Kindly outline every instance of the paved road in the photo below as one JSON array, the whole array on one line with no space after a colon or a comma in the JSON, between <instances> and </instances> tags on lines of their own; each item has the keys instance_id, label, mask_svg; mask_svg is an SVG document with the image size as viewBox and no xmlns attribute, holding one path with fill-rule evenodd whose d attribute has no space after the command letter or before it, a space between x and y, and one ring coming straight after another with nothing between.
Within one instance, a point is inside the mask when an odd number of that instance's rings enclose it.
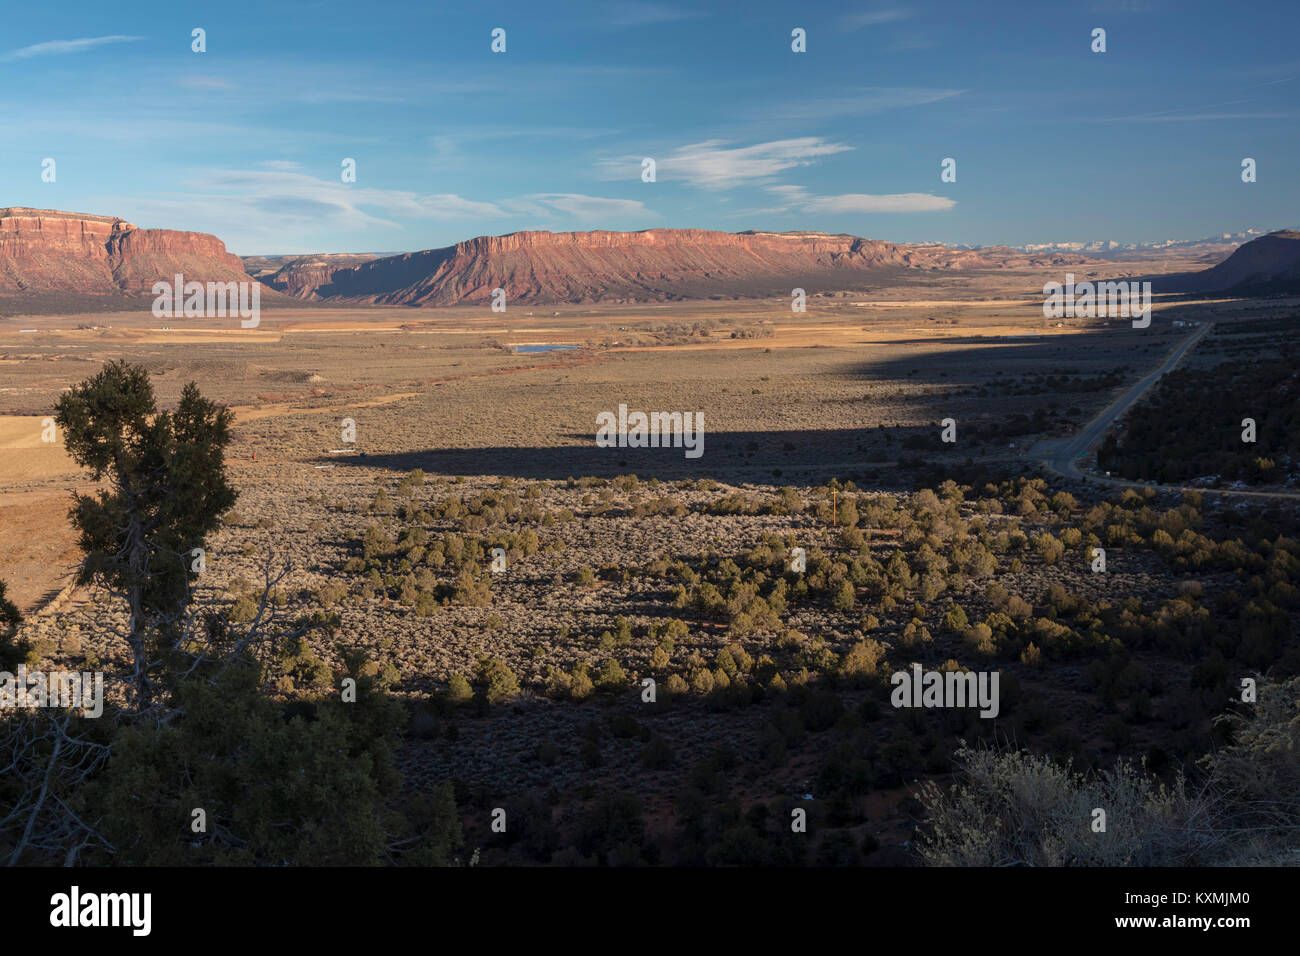
<instances>
[{"instance_id":1,"label":"paved road","mask_svg":"<svg viewBox=\"0 0 1300 956\"><path fill-rule=\"evenodd\" d=\"M1086 477L1091 481L1118 487L1131 488L1153 487L1159 490L1175 492L1194 491L1210 494L1245 497L1300 500L1300 493L1207 488L1199 486L1149 484L1102 476L1085 471L1079 466L1093 447L1100 443L1107 429L1148 391L1162 377L1177 366L1185 356L1213 327L1213 323L1207 323L1173 350L1162 365L1141 379L1122 395L1108 406L1076 435L1051 451L1042 463L1050 470L1068 478L1080 479Z\"/></svg>"},{"instance_id":2,"label":"paved road","mask_svg":"<svg viewBox=\"0 0 1300 956\"><path fill-rule=\"evenodd\" d=\"M1068 477L1080 478L1085 474L1078 466L1080 459L1085 456L1094 445L1099 443L1107 430L1115 419L1121 416L1134 404L1165 374L1177 366L1186 353L1210 331L1212 324L1207 324L1174 349L1162 365L1142 378L1127 391L1104 409L1075 436L1064 443L1047 459L1046 464L1051 470Z\"/></svg>"}]
</instances>

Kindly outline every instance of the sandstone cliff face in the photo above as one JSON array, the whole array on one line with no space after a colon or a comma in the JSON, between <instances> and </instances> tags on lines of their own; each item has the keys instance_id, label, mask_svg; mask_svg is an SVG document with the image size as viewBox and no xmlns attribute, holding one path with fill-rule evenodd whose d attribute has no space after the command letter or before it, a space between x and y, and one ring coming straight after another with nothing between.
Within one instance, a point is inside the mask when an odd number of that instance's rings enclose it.
<instances>
[{"instance_id":1,"label":"sandstone cliff face","mask_svg":"<svg viewBox=\"0 0 1300 956\"><path fill-rule=\"evenodd\" d=\"M289 295L304 298L312 298L312 290L329 282L332 275L340 269L373 261L378 257L372 254L320 254L316 255L258 256L243 257L243 265L248 273L261 281L271 282L271 276L276 276L276 288Z\"/></svg>"},{"instance_id":2,"label":"sandstone cliff face","mask_svg":"<svg viewBox=\"0 0 1300 956\"><path fill-rule=\"evenodd\" d=\"M95 295L149 294L155 281L170 281L179 272L187 281L250 281L239 258L227 252L222 242L208 234L154 229L142 230L120 218L14 207L0 210L0 292L38 293L49 292Z\"/></svg>"},{"instance_id":3,"label":"sandstone cliff face","mask_svg":"<svg viewBox=\"0 0 1300 956\"><path fill-rule=\"evenodd\" d=\"M317 259L309 270L291 264L265 280L275 288L296 295L379 304L440 305L490 302L494 288L504 288L509 302L631 302L726 296L788 295L798 285L812 293L830 283L848 284L871 279L873 270L1002 268L1010 264L1028 264L1027 258L1005 250L961 250L938 246L908 246L850 236L813 233L732 233L687 229L655 229L638 232L524 232L472 239L447 248L381 258L365 263L335 266Z\"/></svg>"},{"instance_id":4,"label":"sandstone cliff face","mask_svg":"<svg viewBox=\"0 0 1300 956\"><path fill-rule=\"evenodd\" d=\"M115 282L124 291L149 292L153 284L161 279L169 279L177 273L183 274L187 281L250 281L240 258L227 252L223 242L208 234L156 229L141 230L133 228L116 233L107 242L107 254Z\"/></svg>"}]
</instances>

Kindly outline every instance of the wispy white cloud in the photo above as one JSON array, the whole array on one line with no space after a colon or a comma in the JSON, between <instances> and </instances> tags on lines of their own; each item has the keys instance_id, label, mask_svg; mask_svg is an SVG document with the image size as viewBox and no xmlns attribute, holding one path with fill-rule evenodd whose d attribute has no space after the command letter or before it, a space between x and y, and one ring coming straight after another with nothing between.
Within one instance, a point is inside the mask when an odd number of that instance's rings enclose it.
<instances>
[{"instance_id":1,"label":"wispy white cloud","mask_svg":"<svg viewBox=\"0 0 1300 956\"><path fill-rule=\"evenodd\" d=\"M551 209L584 220L600 220L630 216L646 216L650 213L642 201L597 197L580 194L564 193L538 194L528 197Z\"/></svg>"},{"instance_id":2,"label":"wispy white cloud","mask_svg":"<svg viewBox=\"0 0 1300 956\"><path fill-rule=\"evenodd\" d=\"M1247 87L1246 89L1254 89L1266 87L1288 82L1292 82L1300 78L1300 76L1289 76L1264 82L1251 87Z\"/></svg>"},{"instance_id":3,"label":"wispy white cloud","mask_svg":"<svg viewBox=\"0 0 1300 956\"><path fill-rule=\"evenodd\" d=\"M890 52L907 52L934 48L939 45L931 37L917 33L910 33L898 37L889 44L887 48Z\"/></svg>"},{"instance_id":4,"label":"wispy white cloud","mask_svg":"<svg viewBox=\"0 0 1300 956\"><path fill-rule=\"evenodd\" d=\"M840 21L840 27L844 30L853 30L896 22L910 18L913 14L912 10L905 8L889 8L867 11L862 11L844 16Z\"/></svg>"},{"instance_id":5,"label":"wispy white cloud","mask_svg":"<svg viewBox=\"0 0 1300 956\"><path fill-rule=\"evenodd\" d=\"M0 55L0 61L11 61L51 55L58 55L84 52L108 44L141 40L142 37L123 35L110 35L97 37L45 42L28 46Z\"/></svg>"},{"instance_id":6,"label":"wispy white cloud","mask_svg":"<svg viewBox=\"0 0 1300 956\"><path fill-rule=\"evenodd\" d=\"M1095 0L1089 11L1093 13L1145 13L1154 12L1159 8L1159 4L1153 0Z\"/></svg>"},{"instance_id":7,"label":"wispy white cloud","mask_svg":"<svg viewBox=\"0 0 1300 956\"><path fill-rule=\"evenodd\" d=\"M938 211L952 208L956 203L951 198L921 193L883 194L847 194L810 197L800 205L801 210L817 213L899 213Z\"/></svg>"},{"instance_id":8,"label":"wispy white cloud","mask_svg":"<svg viewBox=\"0 0 1300 956\"><path fill-rule=\"evenodd\" d=\"M225 77L196 75L179 77L176 81L177 85L183 88L198 90L233 90L238 89L238 85Z\"/></svg>"},{"instance_id":9,"label":"wispy white cloud","mask_svg":"<svg viewBox=\"0 0 1300 956\"><path fill-rule=\"evenodd\" d=\"M528 216L543 227L580 221L600 221L623 217L654 217L641 201L597 197L576 193L541 193L489 201L475 200L451 193L424 193L335 182L297 171L297 162L268 159L257 170L211 170L187 182L185 195L134 200L114 208L126 208L136 223L213 232L233 246L248 248L258 245L269 248L284 245L288 236L378 229L400 231L408 224L440 221L478 223ZM477 227L469 224L464 231L473 235Z\"/></svg>"},{"instance_id":10,"label":"wispy white cloud","mask_svg":"<svg viewBox=\"0 0 1300 956\"><path fill-rule=\"evenodd\" d=\"M1225 121L1248 120L1288 120L1296 118L1299 114L1293 112L1228 113L1206 113L1146 118L1132 117L1126 117L1125 120L1136 120L1164 122L1189 121Z\"/></svg>"},{"instance_id":11,"label":"wispy white cloud","mask_svg":"<svg viewBox=\"0 0 1300 956\"><path fill-rule=\"evenodd\" d=\"M1299 114L1292 112L1273 112L1271 113L1204 113L1146 117L1136 116L1112 118L1110 121L1122 122L1127 121L1154 122L1207 121L1274 120L1287 120L1296 118Z\"/></svg>"},{"instance_id":12,"label":"wispy white cloud","mask_svg":"<svg viewBox=\"0 0 1300 956\"><path fill-rule=\"evenodd\" d=\"M768 186L768 191L777 196L783 203L777 207L759 212L783 212L796 211L815 214L904 213L940 211L948 209L956 205L955 201L946 197L922 193L813 195L808 193L806 187L794 185Z\"/></svg>"},{"instance_id":13,"label":"wispy white cloud","mask_svg":"<svg viewBox=\"0 0 1300 956\"><path fill-rule=\"evenodd\" d=\"M733 148L722 140L710 140L678 147L665 155L656 157L656 180L679 180L698 187L710 189L727 189L742 185L755 185L787 169L811 165L821 157L847 151L853 147L827 141L820 137L802 137ZM605 176L616 179L640 177L642 156L624 156L602 160L597 164Z\"/></svg>"},{"instance_id":14,"label":"wispy white cloud","mask_svg":"<svg viewBox=\"0 0 1300 956\"><path fill-rule=\"evenodd\" d=\"M844 116L881 112L886 110L911 108L938 102L964 94L966 90L958 89L902 86L880 86L851 89L834 95L813 97L800 100L786 100L764 105L760 114L769 119L798 119L808 122L833 119Z\"/></svg>"},{"instance_id":15,"label":"wispy white cloud","mask_svg":"<svg viewBox=\"0 0 1300 956\"><path fill-rule=\"evenodd\" d=\"M683 9L664 4L634 0L623 0L609 5L606 9L610 17L604 22L607 26L617 29L625 29L699 18L707 15L697 11Z\"/></svg>"},{"instance_id":16,"label":"wispy white cloud","mask_svg":"<svg viewBox=\"0 0 1300 956\"><path fill-rule=\"evenodd\" d=\"M1246 79L1259 80L1268 79L1269 83L1256 83L1256 87L1291 80L1296 78L1294 74L1300 70L1300 58L1291 60L1268 63L1253 63L1247 67L1240 68L1229 71L1229 75ZM1249 89L1255 87L1245 87Z\"/></svg>"},{"instance_id":17,"label":"wispy white cloud","mask_svg":"<svg viewBox=\"0 0 1300 956\"><path fill-rule=\"evenodd\" d=\"M314 220L326 215L340 224L397 226L389 217L423 219L500 218L508 213L495 203L477 201L447 193L424 194L406 190L386 189L332 181L283 168L261 170L222 170L194 182L197 191L225 194L233 201L262 212L297 220Z\"/></svg>"}]
</instances>

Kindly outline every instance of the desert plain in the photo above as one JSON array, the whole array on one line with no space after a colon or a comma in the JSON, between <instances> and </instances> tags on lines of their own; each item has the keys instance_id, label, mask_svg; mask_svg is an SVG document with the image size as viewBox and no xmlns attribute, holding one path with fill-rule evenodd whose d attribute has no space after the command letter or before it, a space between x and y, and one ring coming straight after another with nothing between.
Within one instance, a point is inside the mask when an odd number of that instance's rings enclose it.
<instances>
[{"instance_id":1,"label":"desert plain","mask_svg":"<svg viewBox=\"0 0 1300 956\"><path fill-rule=\"evenodd\" d=\"M419 701L490 657L507 663L523 690L511 717L464 719L454 734L433 714L412 734L402 761L412 786L453 777L472 789L469 806L499 790L593 793L627 784L641 746L629 731L596 763L577 748L592 711L550 700L554 673L586 665L594 675L613 650L629 683L652 670L671 602L639 570L657 558L738 559L774 534L812 549L839 547L838 502L792 515L728 508L728 499L771 500L785 486L814 503L845 486L859 495L903 499L954 470L987 468L990 481L1043 474L1041 447L1071 436L1203 323L1230 324L1293 312L1295 301L1156 297L1150 328L1135 330L1127 320L1045 319L1040 288L1063 272L1057 268L889 277L875 290L811 290L802 313L788 299L691 301L633 305L409 308L294 305L265 308L256 329L229 319L157 319L147 310L9 316L0 319L0 566L42 656L71 664L124 661L120 608L96 587L72 586L80 552L67 516L71 493L95 486L46 432L59 394L117 358L147 367L163 408L191 381L236 414L228 467L240 499L208 547L201 587L212 602L234 602L283 569L275 591L287 609L325 604L340 615L339 628L313 651L331 663L334 641L360 647L396 672L395 690ZM536 535L491 581L487 602L451 600L420 614L393 590L346 569L360 561L368 527L416 521L433 534L473 531L467 512L483 526ZM705 454L692 460L678 448L597 448L596 416L622 404L631 409L697 412L705 421ZM653 740L670 742L679 771L723 739L743 754L763 748L764 721L678 707L654 722ZM1178 594L1155 561L1121 564L1102 586L1083 569L1040 568L1034 587L1049 579L1086 594ZM806 606L782 622L819 645L849 648L863 609L831 614ZM822 757L810 749L753 782L753 799L808 790ZM904 841L906 787L881 786L861 811L877 834ZM697 668L733 641L723 626L703 623L675 648ZM1192 271L1204 263L1174 259L1103 265L1110 276ZM665 812L675 776L644 786L650 817ZM873 620L880 636L902 633L910 612ZM634 685L607 707L640 715ZM1079 689L1055 689L1063 714L1083 704ZM1075 482L1049 474L1047 490L1088 494ZM871 541L884 561L897 533L883 529ZM956 423L956 442L935 441L945 418Z\"/></svg>"}]
</instances>

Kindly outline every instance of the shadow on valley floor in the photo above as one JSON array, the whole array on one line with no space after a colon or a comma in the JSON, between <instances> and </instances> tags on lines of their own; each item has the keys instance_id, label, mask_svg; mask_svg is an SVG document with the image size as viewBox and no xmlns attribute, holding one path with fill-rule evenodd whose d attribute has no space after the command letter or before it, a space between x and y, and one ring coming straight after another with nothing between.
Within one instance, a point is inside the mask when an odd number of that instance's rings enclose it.
<instances>
[{"instance_id":1,"label":"shadow on valley floor","mask_svg":"<svg viewBox=\"0 0 1300 956\"><path fill-rule=\"evenodd\" d=\"M1149 329L1133 329L1130 325L1109 327L1066 336L1028 331L991 340L987 337L963 337L939 340L906 340L897 344L938 345L933 349L880 360L867 360L854 367L863 380L878 382L890 381L956 386L986 383L994 379L1053 373L1069 369L1071 374L1090 375L1131 367L1134 377L1159 363L1163 356L1181 340L1185 332L1170 328L1170 310L1153 319Z\"/></svg>"},{"instance_id":2,"label":"shadow on valley floor","mask_svg":"<svg viewBox=\"0 0 1300 956\"><path fill-rule=\"evenodd\" d=\"M387 468L402 473L418 468L431 475L458 476L496 475L532 479L562 480L587 476L606 477L634 474L643 479L671 480L709 478L732 483L787 484L820 484L837 477L873 487L911 490L918 471L936 467L960 468L972 460L1006 458L1005 444L968 442L951 446L937 444L938 422L931 426L888 428L888 441L881 441L876 428L781 431L705 431L702 456L687 459L685 447L635 448L602 448L595 445L595 432L561 436L587 445L429 449L415 452L361 452L345 456L317 455L315 464L339 467Z\"/></svg>"},{"instance_id":3,"label":"shadow on valley floor","mask_svg":"<svg viewBox=\"0 0 1300 956\"><path fill-rule=\"evenodd\" d=\"M872 422L859 428L711 431L706 408L702 456L690 459L686 447L600 448L595 445L595 421L590 432L569 431L553 436L564 445L498 446L393 452L371 448L350 456L317 456L315 464L410 471L417 468L434 475L495 475L554 480L634 474L644 479L711 478L726 482L777 485L822 484L834 477L877 489L909 491L935 480L935 475L986 470L1000 476L1036 471L1036 464L1020 457L1038 438L1071 435L1123 388L1158 365L1189 334L1172 328L1173 315L1182 309L1155 314L1150 329L1134 329L1129 322L1067 336L1034 333L998 340L964 338L909 355L857 362L849 371L870 388L855 396L826 399L836 407L827 419ZM959 422L956 444L940 442L941 420L950 415ZM900 418L923 424L895 425L886 407ZM896 392L878 388L891 381L907 387Z\"/></svg>"}]
</instances>

